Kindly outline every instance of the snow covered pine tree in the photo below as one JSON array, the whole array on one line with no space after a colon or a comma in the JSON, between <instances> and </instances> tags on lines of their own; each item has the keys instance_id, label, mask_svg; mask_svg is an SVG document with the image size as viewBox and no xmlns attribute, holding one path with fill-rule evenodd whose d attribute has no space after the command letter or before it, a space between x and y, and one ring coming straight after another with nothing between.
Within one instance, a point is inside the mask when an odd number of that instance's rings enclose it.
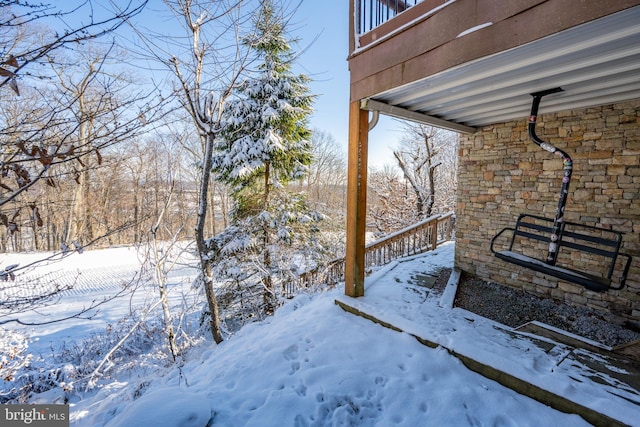
<instances>
[{"instance_id":1,"label":"snow covered pine tree","mask_svg":"<svg viewBox=\"0 0 640 427\"><path fill-rule=\"evenodd\" d=\"M213 161L213 170L217 179L230 186L235 204L229 228L211 241L218 255L216 263L218 275L243 286L262 287L263 302L262 313L270 313L275 309L279 293L277 283L282 288L287 278L309 263L319 249L316 241L308 232L316 229L314 224L321 216L309 211L304 195L293 193L286 185L305 176L312 159L312 148L308 123L314 97L307 86L309 79L304 75L294 75L291 69L294 55L285 36L285 23L271 1L265 1L255 20L256 36L243 40L261 61L254 75L241 83L234 98L230 99L226 107Z\"/></svg>"}]
</instances>

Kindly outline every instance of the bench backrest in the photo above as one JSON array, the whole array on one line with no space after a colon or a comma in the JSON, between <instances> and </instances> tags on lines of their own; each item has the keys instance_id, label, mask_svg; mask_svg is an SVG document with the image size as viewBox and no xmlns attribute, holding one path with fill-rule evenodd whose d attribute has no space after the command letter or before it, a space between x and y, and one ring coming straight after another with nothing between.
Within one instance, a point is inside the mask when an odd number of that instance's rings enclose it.
<instances>
[{"instance_id":1,"label":"bench backrest","mask_svg":"<svg viewBox=\"0 0 640 427\"><path fill-rule=\"evenodd\" d=\"M556 264L582 271L593 271L605 275L610 279L613 273L622 241L622 233L603 228L570 222L564 222L561 229L560 238L558 242L558 256ZM544 261L547 255L553 223L553 219L527 214L521 214L518 218L509 249L529 257Z\"/></svg>"}]
</instances>

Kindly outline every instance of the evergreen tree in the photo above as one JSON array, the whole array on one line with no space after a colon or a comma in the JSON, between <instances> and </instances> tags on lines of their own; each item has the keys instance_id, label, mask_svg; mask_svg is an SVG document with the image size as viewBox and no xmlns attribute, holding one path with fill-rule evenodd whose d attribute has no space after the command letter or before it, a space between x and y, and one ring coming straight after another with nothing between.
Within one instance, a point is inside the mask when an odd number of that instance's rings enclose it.
<instances>
[{"instance_id":1,"label":"evergreen tree","mask_svg":"<svg viewBox=\"0 0 640 427\"><path fill-rule=\"evenodd\" d=\"M308 84L309 78L304 75L295 75L292 71L293 52L285 37L283 20L276 13L271 1L266 1L256 22L257 38L244 41L262 60L255 76L242 82L237 89L237 97L230 101L225 111L222 136L216 147L218 154L214 157L213 168L221 181L231 185L238 198L246 194L250 187L252 192L258 187L267 185L262 190L263 197L268 198L270 188L285 184L304 175L311 160L312 149L308 124L308 118L312 111L313 95L309 94Z\"/></svg>"},{"instance_id":2,"label":"evergreen tree","mask_svg":"<svg viewBox=\"0 0 640 427\"><path fill-rule=\"evenodd\" d=\"M252 283L263 287L263 299L266 312L274 310L278 292L273 279L282 283L300 261L300 249L316 248L315 243L298 244L301 237L307 241L310 234L301 231L316 230L312 223L320 217L310 211L303 196L287 192L287 184L304 176L312 159L311 133L308 127L308 118L312 111L313 95L309 94L308 77L292 72L293 52L285 36L285 25L271 1L265 1L255 23L257 37L243 41L256 53L260 61L255 74L237 86L236 95L226 107L213 161L213 170L218 180L230 186L235 204L230 228L211 241L212 247L219 256L218 270L238 284Z\"/></svg>"}]
</instances>

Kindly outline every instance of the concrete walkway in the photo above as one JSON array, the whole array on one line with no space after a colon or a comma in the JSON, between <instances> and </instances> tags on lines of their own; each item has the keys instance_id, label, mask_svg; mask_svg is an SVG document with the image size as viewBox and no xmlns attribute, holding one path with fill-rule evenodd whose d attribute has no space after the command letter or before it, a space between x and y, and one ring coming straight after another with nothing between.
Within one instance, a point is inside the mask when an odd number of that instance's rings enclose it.
<instances>
[{"instance_id":1,"label":"concrete walkway","mask_svg":"<svg viewBox=\"0 0 640 427\"><path fill-rule=\"evenodd\" d=\"M343 296L336 299L336 303L345 310L401 332L411 335L429 347L444 347L470 369L490 379L563 412L578 414L593 425L609 427L619 425L640 426L640 371L638 363L607 351L603 346L540 324L535 324L516 330L453 306L459 275L454 270L444 292L438 295L430 289L440 269L447 267L447 257L436 253L428 253L391 264L367 279L365 296L357 299ZM446 248L442 251L453 251L453 248Z\"/></svg>"}]
</instances>

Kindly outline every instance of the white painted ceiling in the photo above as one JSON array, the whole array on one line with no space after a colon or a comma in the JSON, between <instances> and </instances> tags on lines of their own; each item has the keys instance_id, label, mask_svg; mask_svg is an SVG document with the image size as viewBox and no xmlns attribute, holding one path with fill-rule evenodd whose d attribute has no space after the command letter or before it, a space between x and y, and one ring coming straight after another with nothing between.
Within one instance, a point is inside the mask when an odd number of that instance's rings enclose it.
<instances>
[{"instance_id":1,"label":"white painted ceiling","mask_svg":"<svg viewBox=\"0 0 640 427\"><path fill-rule=\"evenodd\" d=\"M529 116L531 105L531 93L561 86L564 91L546 96L541 100L540 115L549 112L564 111L640 98L640 6L638 6L573 28L507 51L476 60L398 88L370 97L375 101L456 123L475 127Z\"/></svg>"}]
</instances>

